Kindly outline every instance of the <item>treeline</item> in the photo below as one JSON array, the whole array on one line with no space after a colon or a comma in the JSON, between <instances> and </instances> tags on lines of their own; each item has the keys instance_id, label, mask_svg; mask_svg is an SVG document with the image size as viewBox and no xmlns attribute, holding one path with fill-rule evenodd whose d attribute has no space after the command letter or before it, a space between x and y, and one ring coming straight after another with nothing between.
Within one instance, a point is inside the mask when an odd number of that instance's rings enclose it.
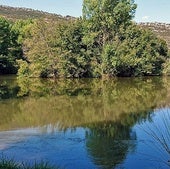
<instances>
[{"instance_id":1,"label":"treeline","mask_svg":"<svg viewBox=\"0 0 170 169\"><path fill-rule=\"evenodd\" d=\"M168 49L166 43L166 42L158 38L151 31L144 29L132 22L136 8L136 6L133 1L125 0L108 0L96 1L84 0L83 5L83 14L81 18L66 20L51 21L43 19L29 20L22 20L12 23L2 18L0 22L1 26L0 32L1 31L0 52L2 58L0 66L1 73L14 73L18 68L18 73L19 77L66 77L68 78L73 77L77 78L86 77L96 77L129 76L159 75L170 72ZM7 66L12 63L13 67Z\"/></svg>"}]
</instances>

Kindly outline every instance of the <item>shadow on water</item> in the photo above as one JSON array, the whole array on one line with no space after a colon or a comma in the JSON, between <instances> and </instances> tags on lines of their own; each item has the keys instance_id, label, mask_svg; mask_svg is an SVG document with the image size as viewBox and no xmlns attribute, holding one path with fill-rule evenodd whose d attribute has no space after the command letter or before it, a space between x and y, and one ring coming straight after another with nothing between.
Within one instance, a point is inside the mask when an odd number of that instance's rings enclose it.
<instances>
[{"instance_id":1,"label":"shadow on water","mask_svg":"<svg viewBox=\"0 0 170 169\"><path fill-rule=\"evenodd\" d=\"M137 133L132 130L132 127L140 123L147 121L152 121L153 115L153 111L157 108L168 106L170 99L170 78L151 77L153 78L144 77L146 78L122 78L105 80L95 79L69 79L65 80L27 79L4 79L0 78L0 130L3 131L33 127L39 127L42 133L55 133L55 131L61 131L65 133L70 129L74 133L78 127L84 128L85 132L85 144L88 155L93 163L100 168L115 168L126 160L128 153L136 151L137 137Z\"/></svg>"}]
</instances>

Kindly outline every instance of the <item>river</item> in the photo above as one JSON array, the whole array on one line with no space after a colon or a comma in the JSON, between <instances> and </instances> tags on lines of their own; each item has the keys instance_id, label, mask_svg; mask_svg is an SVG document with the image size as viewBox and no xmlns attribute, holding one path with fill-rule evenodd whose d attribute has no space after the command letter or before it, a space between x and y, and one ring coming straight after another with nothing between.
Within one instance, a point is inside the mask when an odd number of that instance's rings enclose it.
<instances>
[{"instance_id":1,"label":"river","mask_svg":"<svg viewBox=\"0 0 170 169\"><path fill-rule=\"evenodd\" d=\"M154 77L132 78L116 78L103 80L99 79L18 79L14 76L0 76L0 155L14 159L18 162L24 162L32 164L36 161L46 161L61 168L72 169L151 169L159 168L164 169L170 168L170 152L170 77Z\"/></svg>"}]
</instances>

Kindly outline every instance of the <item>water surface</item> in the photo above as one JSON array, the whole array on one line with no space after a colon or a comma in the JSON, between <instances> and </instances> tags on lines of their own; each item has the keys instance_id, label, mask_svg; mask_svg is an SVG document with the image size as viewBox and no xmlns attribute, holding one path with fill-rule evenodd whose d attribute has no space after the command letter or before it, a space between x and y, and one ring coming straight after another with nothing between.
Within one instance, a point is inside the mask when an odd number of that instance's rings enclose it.
<instances>
[{"instance_id":1,"label":"water surface","mask_svg":"<svg viewBox=\"0 0 170 169\"><path fill-rule=\"evenodd\" d=\"M93 79L69 79L65 80L39 79L18 79L10 77L0 77L0 153L6 156L14 158L17 162L25 161L31 163L43 160L67 169L96 169L100 168L104 169L119 168L132 169L169 168L168 158L170 160L170 155L167 150L170 148L170 111L169 107L170 103L170 78L151 77L139 78L116 78L107 80ZM168 145L163 145L161 139Z\"/></svg>"}]
</instances>

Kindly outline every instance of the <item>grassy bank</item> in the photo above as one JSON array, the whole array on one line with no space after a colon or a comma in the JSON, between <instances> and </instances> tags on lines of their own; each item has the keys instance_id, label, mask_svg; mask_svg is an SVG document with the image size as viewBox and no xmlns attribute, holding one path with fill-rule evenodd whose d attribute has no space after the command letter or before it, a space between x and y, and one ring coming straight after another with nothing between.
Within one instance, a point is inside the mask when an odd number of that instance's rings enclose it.
<instances>
[{"instance_id":1,"label":"grassy bank","mask_svg":"<svg viewBox=\"0 0 170 169\"><path fill-rule=\"evenodd\" d=\"M53 166L45 162L36 163L38 162L36 162L32 165L26 164L28 163L18 163L16 162L12 159L4 158L4 157L0 159L0 169L60 169L59 167L55 166Z\"/></svg>"}]
</instances>

